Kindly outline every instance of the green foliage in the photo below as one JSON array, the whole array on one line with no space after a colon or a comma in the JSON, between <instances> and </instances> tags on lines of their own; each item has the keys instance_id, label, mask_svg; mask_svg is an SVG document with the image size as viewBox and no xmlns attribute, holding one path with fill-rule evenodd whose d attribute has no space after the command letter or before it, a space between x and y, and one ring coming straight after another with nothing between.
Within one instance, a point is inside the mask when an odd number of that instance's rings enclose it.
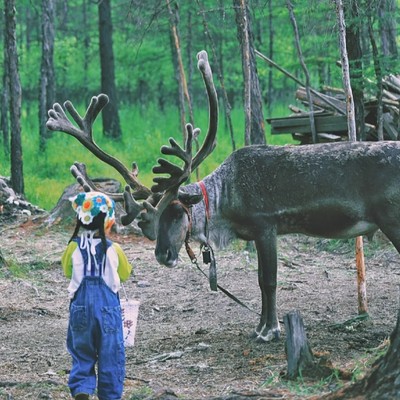
<instances>
[{"instance_id":1,"label":"green foliage","mask_svg":"<svg viewBox=\"0 0 400 400\"><path fill-rule=\"evenodd\" d=\"M93 177L109 177L122 181L120 175L111 167L103 163L94 156L73 137L61 132L54 132L47 142L46 150L38 156L39 138L37 134L37 119L33 112L36 104L29 104L29 110L24 109L22 124L24 155L25 194L29 201L45 209L49 210L53 208L67 186L75 182L69 171L71 165L76 161L85 163L89 174ZM145 109L131 105L124 105L120 111L120 116L123 133L122 141L114 141L103 136L101 130L101 120L95 123L93 136L96 142L105 151L119 159L129 168L132 162L136 162L139 167L139 178L146 186L151 186L153 177L151 170L160 156L160 149L162 145L168 144L169 137L173 137L182 144L182 136L179 125L179 116L177 108L170 107L162 114L153 103ZM232 151L232 146L229 132L221 115L219 127L217 147L200 168L200 178L204 177L213 171ZM232 115L236 148L243 147L244 116L241 110L233 110ZM201 128L200 143L206 134L208 123L208 110L200 109L195 111L195 124ZM283 144L291 142L291 135L267 135L268 144ZM0 159L0 166L3 174L7 175L7 168L5 160ZM86 106L76 103L77 110L83 115Z\"/></svg>"},{"instance_id":2,"label":"green foliage","mask_svg":"<svg viewBox=\"0 0 400 400\"><path fill-rule=\"evenodd\" d=\"M68 170L74 161L85 162L89 174L93 177L105 176L122 181L120 176L114 169L100 161L87 150L74 137L56 131L47 142L47 150L38 157L37 150L39 145L38 136L31 138L31 132L35 127L30 118L24 118L24 165L26 180L26 197L32 202L48 210L54 207L65 187L73 183L74 179ZM108 153L119 159L128 167L135 161L139 167L139 178L146 186L151 186L153 177L151 170L160 156L160 149L162 145L168 144L168 138L173 137L182 144L182 136L179 125L179 115L176 107L170 107L162 114L153 103L144 110L137 106L125 105L120 109L120 116L123 133L122 141L114 141L102 135L100 120L94 126L94 137L97 144ZM222 114L220 118L216 149L199 168L200 179L207 175L217 168L232 151L232 145L230 136ZM233 110L232 118L236 148L243 147L244 117L242 110ZM201 127L200 142L204 139L208 125L208 110L202 109L195 109L195 125ZM269 125L266 125L268 144L277 145L293 143L291 135L269 135ZM78 111L83 114L85 106L77 106Z\"/></svg>"},{"instance_id":3,"label":"green foliage","mask_svg":"<svg viewBox=\"0 0 400 400\"><path fill-rule=\"evenodd\" d=\"M150 186L152 179L151 169L159 155L160 146L167 143L168 137L181 138L177 103L178 91L173 64L168 10L161 2L127 2L123 0L112 0L113 40L117 86L120 103L119 108L123 137L119 143L104 139L98 122L95 128L95 137L99 145L128 165L134 160L139 164L141 181ZM27 199L47 209L52 208L65 186L73 182L68 168L76 160L86 163L91 176L106 176L119 178L113 170L96 159L73 138L56 132L48 142L46 151L38 155L38 116L37 105L41 52L41 6L29 0L17 1L17 12L19 61L23 98L22 120L24 173ZM243 146L244 127L242 66L233 5L222 3L218 8L212 0L202 0L200 10L197 2L179 2L179 29L181 40L183 62L192 98L196 124L205 131L207 126L207 111L203 84L196 66L196 52L205 48L209 53L216 86L222 100L221 89L216 67L218 61L223 73L224 82L233 111L232 115L236 148ZM70 99L83 112L91 97L100 91L99 51L97 3L72 0L56 8L54 61L58 102ZM311 76L312 86L318 89L323 85L342 86L341 69L334 64L339 57L335 10L332 2L308 0L293 2L304 57ZM273 60L300 79L304 80L293 38L293 30L285 3L273 0L269 8L269 2L250 2L255 47L268 56L271 28L273 32ZM288 104L293 103L297 84L277 70L272 68L260 59L256 60L267 117L288 116ZM221 114L217 149L201 167L200 176L206 175L218 166L232 150L230 135L227 129L221 101ZM370 54L366 52L364 64L368 93L375 93L375 74ZM267 124L267 144L280 145L293 142L290 135L271 135ZM9 160L0 156L0 174L9 175ZM217 51L215 56L205 31L203 15ZM272 72L272 99L267 99L269 78ZM0 51L0 61L4 52Z\"/></svg>"}]
</instances>

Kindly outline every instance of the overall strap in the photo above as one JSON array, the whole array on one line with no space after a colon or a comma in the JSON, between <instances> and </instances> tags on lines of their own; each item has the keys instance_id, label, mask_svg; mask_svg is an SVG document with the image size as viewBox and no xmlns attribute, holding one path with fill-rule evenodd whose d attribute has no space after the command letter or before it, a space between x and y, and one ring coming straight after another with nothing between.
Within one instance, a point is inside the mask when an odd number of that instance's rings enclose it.
<instances>
[{"instance_id":1,"label":"overall strap","mask_svg":"<svg viewBox=\"0 0 400 400\"><path fill-rule=\"evenodd\" d=\"M93 237L94 232L89 231L82 233L81 237L76 239L77 244L82 256L84 264L84 276L102 276L103 274L106 262L106 255L104 251L103 244L100 240L96 245ZM110 240L106 240L107 249L113 244Z\"/></svg>"}]
</instances>

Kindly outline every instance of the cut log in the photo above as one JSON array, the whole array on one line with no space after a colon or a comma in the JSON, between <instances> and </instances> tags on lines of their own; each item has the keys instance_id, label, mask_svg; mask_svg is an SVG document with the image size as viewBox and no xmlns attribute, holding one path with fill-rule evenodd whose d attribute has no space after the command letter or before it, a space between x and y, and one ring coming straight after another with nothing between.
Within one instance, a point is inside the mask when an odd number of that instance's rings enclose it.
<instances>
[{"instance_id":1,"label":"cut log","mask_svg":"<svg viewBox=\"0 0 400 400\"><path fill-rule=\"evenodd\" d=\"M318 133L318 142L321 143L337 142L342 141L342 136L333 134L323 133ZM312 144L312 139L310 134L300 133L296 133L292 134L292 136L294 140L296 140L300 141L300 145L308 144Z\"/></svg>"},{"instance_id":2,"label":"cut log","mask_svg":"<svg viewBox=\"0 0 400 400\"><path fill-rule=\"evenodd\" d=\"M345 115L346 109L346 103L334 97L322 94L320 93L318 97L312 94L312 100L314 105L324 109L329 110L335 111L339 108L341 110L343 115ZM306 92L305 88L301 87L296 91L296 98L303 102L307 102L308 101ZM332 107L329 103L333 104L336 107ZM325 99L328 101L321 100Z\"/></svg>"},{"instance_id":3,"label":"cut log","mask_svg":"<svg viewBox=\"0 0 400 400\"><path fill-rule=\"evenodd\" d=\"M46 214L46 211L31 203L25 200L23 196L15 193L15 192L11 187L11 183L9 178L4 177L0 176L0 223L2 222L14 220L14 221L19 220L19 217L29 218L33 215L38 216Z\"/></svg>"},{"instance_id":4,"label":"cut log","mask_svg":"<svg viewBox=\"0 0 400 400\"><path fill-rule=\"evenodd\" d=\"M390 74L390 75L384 78L383 83L385 85L392 91L397 92L395 93L400 93L400 78L392 74Z\"/></svg>"}]
</instances>

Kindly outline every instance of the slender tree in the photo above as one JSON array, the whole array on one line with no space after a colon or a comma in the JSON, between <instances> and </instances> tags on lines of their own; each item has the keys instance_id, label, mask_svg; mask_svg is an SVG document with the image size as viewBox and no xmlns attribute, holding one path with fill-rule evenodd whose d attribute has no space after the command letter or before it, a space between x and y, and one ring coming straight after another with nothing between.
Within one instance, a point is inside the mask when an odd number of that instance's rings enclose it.
<instances>
[{"instance_id":1,"label":"slender tree","mask_svg":"<svg viewBox=\"0 0 400 400\"><path fill-rule=\"evenodd\" d=\"M383 56L386 58L386 63L385 67L389 69L394 65L396 65L398 60L398 52L396 36L397 35L396 18L396 0L379 0L378 5L379 28L381 39L381 47Z\"/></svg>"},{"instance_id":2,"label":"slender tree","mask_svg":"<svg viewBox=\"0 0 400 400\"><path fill-rule=\"evenodd\" d=\"M318 143L318 138L314 118L314 114L313 103L311 93L311 86L310 75L308 69L304 60L303 54L301 48L300 39L298 30L297 23L294 12L293 5L290 0L286 2L294 32L295 38L295 43L298 55L306 80L306 90L310 111L309 116L312 139L313 143Z\"/></svg>"},{"instance_id":3,"label":"slender tree","mask_svg":"<svg viewBox=\"0 0 400 400\"><path fill-rule=\"evenodd\" d=\"M9 158L10 149L9 130L8 108L10 99L9 98L9 78L7 64L8 66L8 55L6 41L4 44L4 62L2 82L3 82L3 88L1 98L1 111L0 128L2 132L4 155Z\"/></svg>"},{"instance_id":4,"label":"slender tree","mask_svg":"<svg viewBox=\"0 0 400 400\"><path fill-rule=\"evenodd\" d=\"M101 76L101 89L103 93L107 94L110 100L108 105L102 113L103 129L104 135L116 139L120 139L122 135L118 111L118 103L117 90L115 80L115 71L113 45L112 34L113 28L112 21L110 0L102 0L98 2L99 24L99 40L100 54Z\"/></svg>"},{"instance_id":5,"label":"slender tree","mask_svg":"<svg viewBox=\"0 0 400 400\"><path fill-rule=\"evenodd\" d=\"M367 13L367 17L368 33L370 40L371 45L374 64L375 73L377 85L376 95L377 99L377 124L377 132L378 140L384 140L383 129L383 76L382 71L381 60L378 48L373 30L373 17L376 13L375 7L369 7Z\"/></svg>"},{"instance_id":6,"label":"slender tree","mask_svg":"<svg viewBox=\"0 0 400 400\"><path fill-rule=\"evenodd\" d=\"M273 51L274 47L274 40L273 17L273 13L272 0L268 0L268 34L269 38L268 57L273 60L274 55ZM268 82L267 99L267 103L268 111L271 111L272 96L273 86L273 74L272 67L270 64L268 71Z\"/></svg>"},{"instance_id":7,"label":"slender tree","mask_svg":"<svg viewBox=\"0 0 400 400\"><path fill-rule=\"evenodd\" d=\"M355 113L356 134L358 140L365 140L365 126L364 122L365 118L364 101L364 84L361 41L362 23L363 20L359 13L359 4L358 0L347 0L344 4L346 23L346 45L349 63L350 82L353 96Z\"/></svg>"},{"instance_id":8,"label":"slender tree","mask_svg":"<svg viewBox=\"0 0 400 400\"><path fill-rule=\"evenodd\" d=\"M348 40L346 36L347 31L345 21L343 1L341 0L336 0L336 6L339 31L339 38L341 59L343 80L343 84L346 100L348 135L350 141L357 141L357 136L355 110L353 94L351 82L349 61L348 59L347 46ZM357 280L358 286L358 310L359 314L363 314L367 313L367 305L366 284L364 258L363 247L363 237L359 235L356 239L355 251L356 255Z\"/></svg>"},{"instance_id":9,"label":"slender tree","mask_svg":"<svg viewBox=\"0 0 400 400\"><path fill-rule=\"evenodd\" d=\"M217 73L221 88L222 94L222 98L224 103L225 109L225 113L230 134L231 141L232 145L232 151L235 151L236 147L234 136L233 124L231 114L232 108L228 96L225 84L222 68L222 54L220 63L219 60L214 39L210 31L208 23L206 17L206 12L203 4L198 0L197 1L198 5L202 16L204 31L209 42L212 50L213 59L214 65L214 69Z\"/></svg>"},{"instance_id":10,"label":"slender tree","mask_svg":"<svg viewBox=\"0 0 400 400\"><path fill-rule=\"evenodd\" d=\"M22 153L21 130L21 87L18 66L18 58L16 36L16 17L15 0L4 0L5 30L5 46L7 54L7 61L6 66L9 79L9 94L10 98L9 107L9 112L11 135L11 151L10 155L11 167L11 185L15 192L20 194L24 194L23 162Z\"/></svg>"},{"instance_id":11,"label":"slender tree","mask_svg":"<svg viewBox=\"0 0 400 400\"><path fill-rule=\"evenodd\" d=\"M47 111L51 108L55 101L55 89L54 54L54 41L55 39L54 24L55 13L53 0L42 0L42 54L40 74L39 93L39 123L40 145L40 150L44 151L46 147L46 141L49 136L49 132L46 127L47 115Z\"/></svg>"},{"instance_id":12,"label":"slender tree","mask_svg":"<svg viewBox=\"0 0 400 400\"><path fill-rule=\"evenodd\" d=\"M183 63L182 54L180 33L178 28L179 20L179 10L177 1L171 4L171 0L166 0L167 8L168 9L171 38L172 53L174 58L173 63L175 67L176 77L178 82L180 103L181 121L181 128L184 137L186 133L185 126L187 122L185 115L185 100L187 105L189 114L189 122L194 126L194 120L191 100L189 92Z\"/></svg>"},{"instance_id":13,"label":"slender tree","mask_svg":"<svg viewBox=\"0 0 400 400\"><path fill-rule=\"evenodd\" d=\"M246 118L245 141L245 145L256 144L265 144L265 127L262 106L262 100L259 83L256 64L254 49L248 0L233 0L233 5L235 10L237 29L237 36L240 44L242 56L242 67L244 79L245 93L245 114Z\"/></svg>"}]
</instances>

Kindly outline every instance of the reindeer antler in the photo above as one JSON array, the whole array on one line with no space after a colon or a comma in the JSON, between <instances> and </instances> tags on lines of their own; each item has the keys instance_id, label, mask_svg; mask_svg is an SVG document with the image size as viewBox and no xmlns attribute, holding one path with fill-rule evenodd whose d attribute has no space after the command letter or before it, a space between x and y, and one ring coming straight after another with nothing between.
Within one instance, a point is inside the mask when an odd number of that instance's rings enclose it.
<instances>
[{"instance_id":1,"label":"reindeer antler","mask_svg":"<svg viewBox=\"0 0 400 400\"><path fill-rule=\"evenodd\" d=\"M207 135L201 147L193 159L192 164L192 171L194 171L214 149L216 145L216 137L218 125L218 99L213 80L212 71L208 61L208 57L207 52L203 50L197 54L198 62L198 68L202 74L206 89L209 103L209 123Z\"/></svg>"},{"instance_id":2,"label":"reindeer antler","mask_svg":"<svg viewBox=\"0 0 400 400\"><path fill-rule=\"evenodd\" d=\"M91 101L87 109L83 119L69 100L64 103L64 108L68 111L72 118L78 126L77 128L69 119L59 103L54 103L53 108L48 111L49 118L46 124L49 130L64 132L74 137L78 140L90 151L97 157L117 170L125 180L128 185L135 191L133 195L135 199L145 199L151 194L150 190L139 182L137 178L137 167L134 162L132 171L129 171L121 162L98 147L93 138L92 131L92 126L96 118L101 111L108 103L108 96L104 94L92 97ZM117 201L122 201L122 195L109 194ZM85 173L82 178L89 179Z\"/></svg>"},{"instance_id":3,"label":"reindeer antler","mask_svg":"<svg viewBox=\"0 0 400 400\"><path fill-rule=\"evenodd\" d=\"M170 147L166 146L161 146L161 153L165 155L170 155L175 156L184 161L184 167L182 168L163 158L158 159L159 165L153 167L152 171L157 174L169 174L171 177L155 177L152 181L156 183L151 187L152 193L163 192L172 188L177 188L189 178L191 172L192 158L193 128L191 124L186 124L186 139L184 148L180 147L178 143L172 138L169 139Z\"/></svg>"},{"instance_id":4,"label":"reindeer antler","mask_svg":"<svg viewBox=\"0 0 400 400\"><path fill-rule=\"evenodd\" d=\"M198 67L203 77L207 92L209 103L209 125L207 134L203 144L194 157L192 155L192 147L193 139L199 132L199 128L193 129L191 124L186 124L186 131L187 133L184 147L182 149L173 138L169 140L171 146L164 146L160 149L162 154L175 156L185 162L182 168L171 162L161 157L158 161L158 165L153 168L153 172L157 174L168 174L169 177L162 176L153 178L154 184L151 189L153 193L165 192L156 207L147 201L142 202L145 210L140 214L141 220L138 224L144 234L150 239L156 239L158 220L165 207L177 196L179 187L189 178L192 171L197 168L206 157L212 152L216 145L216 137L218 122L218 103L217 96L206 51L202 51L197 54L198 62Z\"/></svg>"},{"instance_id":5,"label":"reindeer antler","mask_svg":"<svg viewBox=\"0 0 400 400\"><path fill-rule=\"evenodd\" d=\"M176 198L179 188L189 177L192 171L199 166L204 159L212 152L216 144L216 136L218 121L218 101L212 77L212 72L208 62L208 56L204 50L197 54L198 62L198 67L202 75L207 92L209 103L209 123L208 132L201 148L193 158L192 153L192 146L193 138L200 132L198 128L194 129L189 123L186 127L187 133L184 148L180 147L175 140L170 139L170 146L161 147L161 153L168 156L175 156L184 162L183 168L163 158L158 160L159 165L153 168L153 172L157 174L165 174L169 175L154 178L154 184L151 190L141 184L137 178L138 172L137 164L133 163L131 172L117 159L108 154L98 147L93 138L92 127L97 116L108 103L108 96L104 94L92 97L91 101L83 118L69 100L64 103L64 108L57 102L48 112L49 118L46 124L49 130L61 131L73 136L97 157L117 170L125 180L127 184L122 194L108 193L116 201L124 201L127 214L120 219L123 224L128 225L141 211L141 219L139 225L146 236L151 239L156 239L156 226L161 213L173 198ZM87 176L85 164L75 162L70 171L85 190L97 190L95 183ZM67 116L64 110L68 111L77 126L75 126ZM146 199L142 205L135 200Z\"/></svg>"}]
</instances>

